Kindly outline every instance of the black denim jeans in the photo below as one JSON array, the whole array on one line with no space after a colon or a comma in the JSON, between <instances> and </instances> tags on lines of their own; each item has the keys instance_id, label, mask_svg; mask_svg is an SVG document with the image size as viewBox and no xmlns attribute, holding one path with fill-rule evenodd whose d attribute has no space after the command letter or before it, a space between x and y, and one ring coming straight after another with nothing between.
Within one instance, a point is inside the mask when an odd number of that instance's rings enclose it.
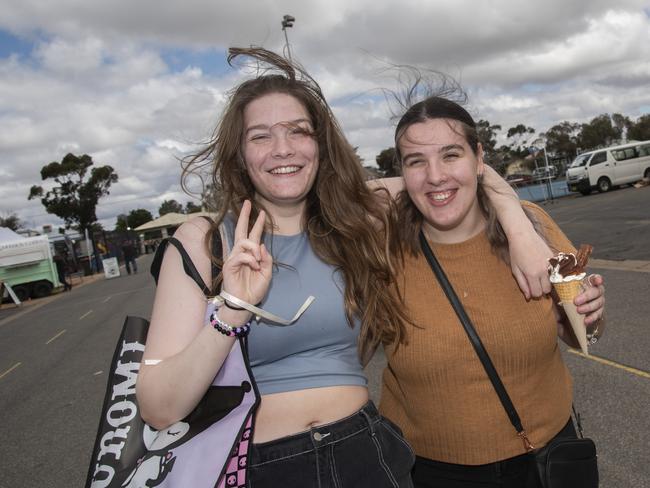
<instances>
[{"instance_id":1,"label":"black denim jeans","mask_svg":"<svg viewBox=\"0 0 650 488\"><path fill-rule=\"evenodd\" d=\"M308 431L265 443L253 445L250 452L247 479L249 488L365 488L412 488L411 471L416 456L403 438L400 429L380 415L373 403L369 402L355 414L334 423L315 427Z\"/></svg>"},{"instance_id":2,"label":"black denim jeans","mask_svg":"<svg viewBox=\"0 0 650 488\"><path fill-rule=\"evenodd\" d=\"M541 488L541 486L535 464L531 454L524 454L500 461L483 465L463 465L440 462L417 456L413 472L413 478L414 486L418 488ZM570 418L565 427L554 437L571 438L576 438L576 431Z\"/></svg>"}]
</instances>

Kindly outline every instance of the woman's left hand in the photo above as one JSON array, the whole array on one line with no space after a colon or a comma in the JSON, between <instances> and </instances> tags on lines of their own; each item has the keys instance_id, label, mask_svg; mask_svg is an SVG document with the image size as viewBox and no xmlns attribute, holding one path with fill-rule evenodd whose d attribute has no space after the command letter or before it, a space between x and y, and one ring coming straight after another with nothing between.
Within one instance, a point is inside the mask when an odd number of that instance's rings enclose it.
<instances>
[{"instance_id":1,"label":"woman's left hand","mask_svg":"<svg viewBox=\"0 0 650 488\"><path fill-rule=\"evenodd\" d=\"M584 291L574 298L574 304L576 305L578 313L585 315L584 323L586 327L592 326L601 321L604 316L605 304L605 295L604 278L598 274L590 274L584 281L583 285Z\"/></svg>"}]
</instances>

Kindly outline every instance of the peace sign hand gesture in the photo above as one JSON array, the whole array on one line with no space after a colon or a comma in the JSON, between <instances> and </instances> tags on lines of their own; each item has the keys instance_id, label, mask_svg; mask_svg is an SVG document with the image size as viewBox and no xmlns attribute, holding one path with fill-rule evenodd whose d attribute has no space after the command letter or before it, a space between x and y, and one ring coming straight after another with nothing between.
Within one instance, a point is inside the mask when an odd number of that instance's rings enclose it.
<instances>
[{"instance_id":1,"label":"peace sign hand gesture","mask_svg":"<svg viewBox=\"0 0 650 488\"><path fill-rule=\"evenodd\" d=\"M261 240L265 222L265 212L261 211L249 235L248 227L251 210L251 203L247 199L242 207L235 230L233 247L223 265L223 290L237 298L254 305L260 302L266 294L270 284L272 273L272 257Z\"/></svg>"}]
</instances>

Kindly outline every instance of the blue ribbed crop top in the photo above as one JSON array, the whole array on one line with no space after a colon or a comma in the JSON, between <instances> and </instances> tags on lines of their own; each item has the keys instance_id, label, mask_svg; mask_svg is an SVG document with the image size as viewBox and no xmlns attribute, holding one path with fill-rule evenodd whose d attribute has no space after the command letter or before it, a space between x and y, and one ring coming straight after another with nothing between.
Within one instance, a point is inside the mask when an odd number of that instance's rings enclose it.
<instances>
[{"instance_id":1,"label":"blue ribbed crop top","mask_svg":"<svg viewBox=\"0 0 650 488\"><path fill-rule=\"evenodd\" d=\"M249 356L254 376L261 394L268 394L327 386L354 385L366 386L367 382L357 354L358 322L352 329L346 321L342 289L344 285L341 275L333 267L325 263L316 256L305 233L291 236L265 235L264 242L274 259L274 269L270 289L260 306L265 310L285 318L291 318L310 294L316 299L292 326L276 326L261 319L259 323L253 322L248 339ZM224 221L227 247L231 250L234 232L234 220L227 217Z\"/></svg>"}]
</instances>

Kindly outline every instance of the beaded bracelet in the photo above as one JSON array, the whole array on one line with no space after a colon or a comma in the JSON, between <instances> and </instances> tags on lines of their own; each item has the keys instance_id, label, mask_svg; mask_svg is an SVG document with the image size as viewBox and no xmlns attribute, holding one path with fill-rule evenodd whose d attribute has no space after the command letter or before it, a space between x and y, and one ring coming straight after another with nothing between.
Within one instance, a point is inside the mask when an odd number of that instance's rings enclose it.
<instances>
[{"instance_id":1,"label":"beaded bracelet","mask_svg":"<svg viewBox=\"0 0 650 488\"><path fill-rule=\"evenodd\" d=\"M217 315L218 310L214 310L210 315L209 322L212 327L216 330L225 335L229 337L245 337L248 333L250 329L251 320L243 325L238 327L234 327L222 321Z\"/></svg>"}]
</instances>

